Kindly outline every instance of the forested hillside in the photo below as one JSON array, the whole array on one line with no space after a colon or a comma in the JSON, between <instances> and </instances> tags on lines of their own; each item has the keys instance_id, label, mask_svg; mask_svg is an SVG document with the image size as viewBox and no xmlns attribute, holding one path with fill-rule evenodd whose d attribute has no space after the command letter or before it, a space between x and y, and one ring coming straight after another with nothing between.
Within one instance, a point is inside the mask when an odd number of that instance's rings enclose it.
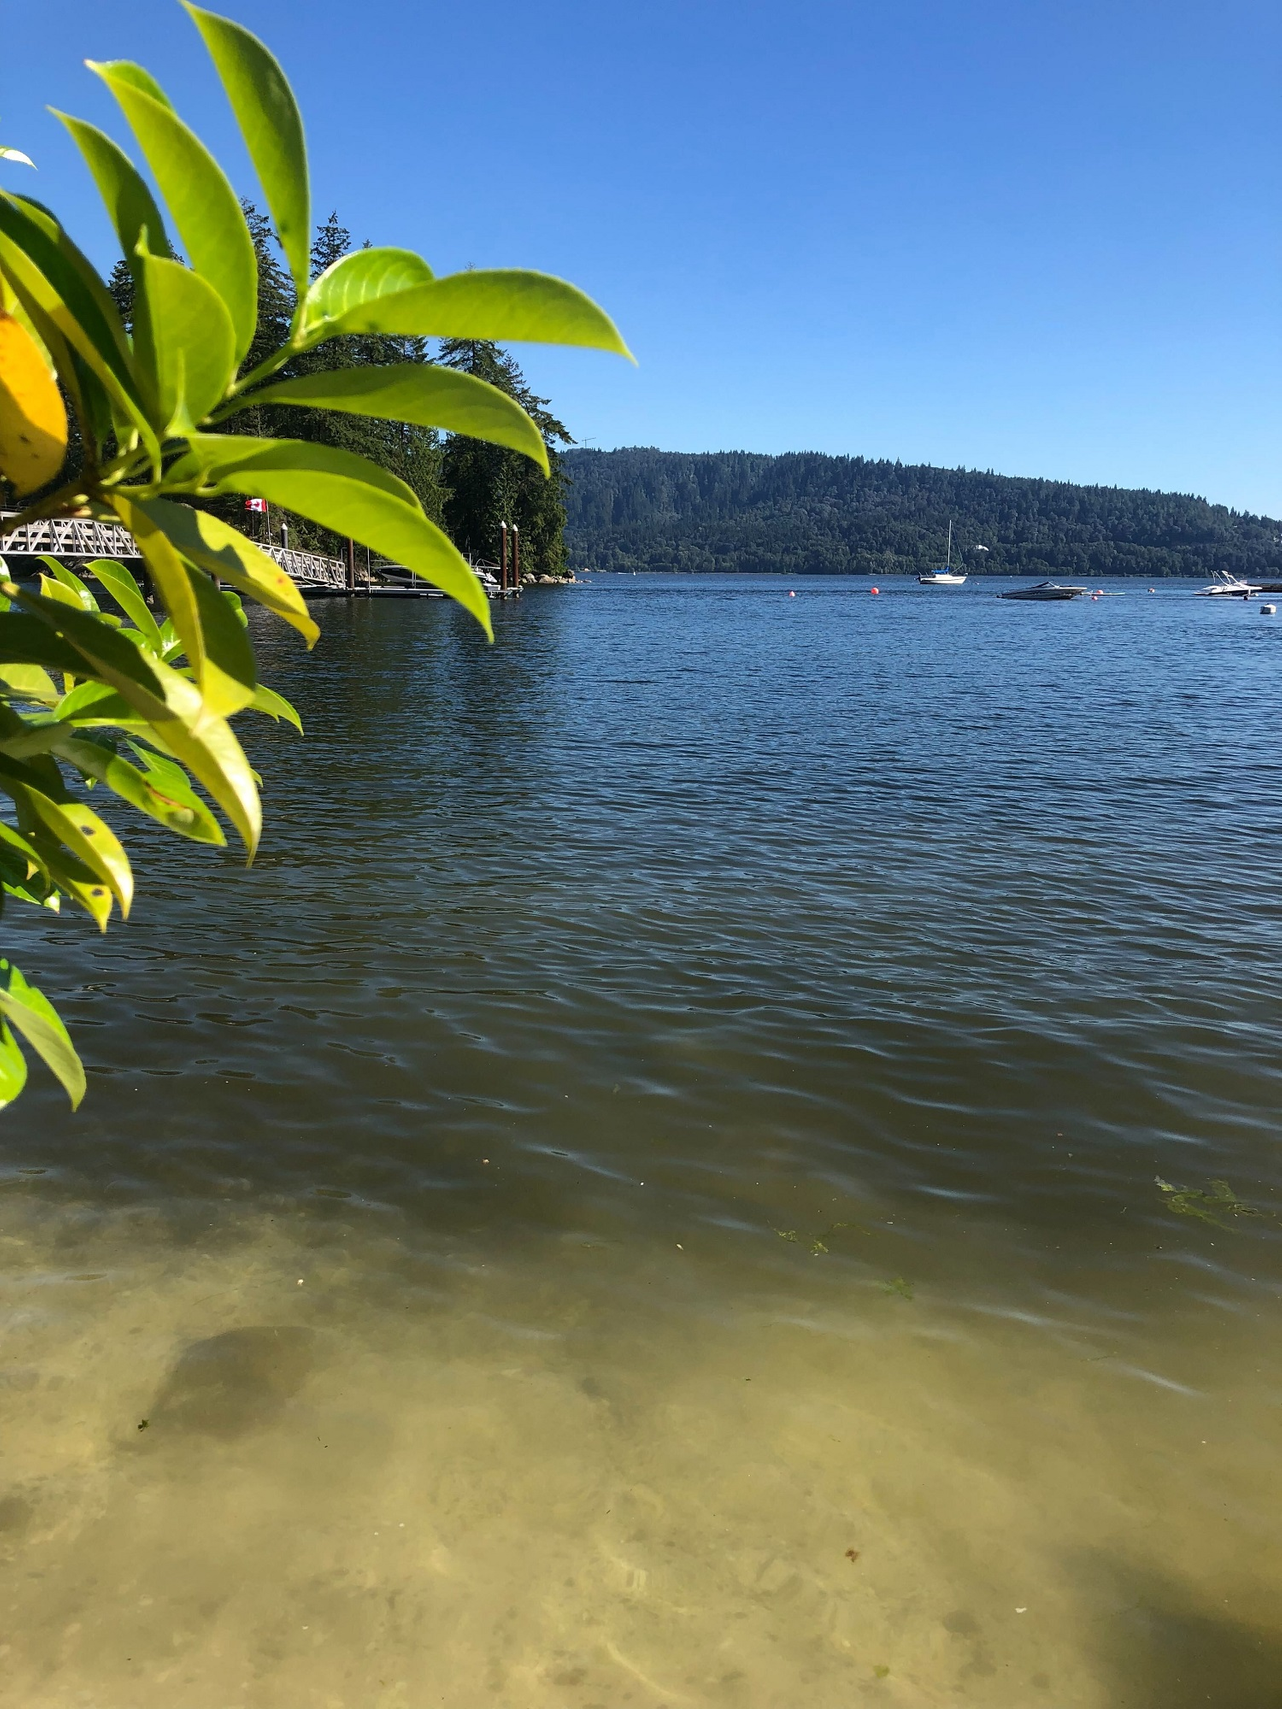
<instances>
[{"instance_id":1,"label":"forested hillside","mask_svg":"<svg viewBox=\"0 0 1282 1709\"><path fill-rule=\"evenodd\" d=\"M1282 524L1184 495L1067 483L810 453L770 456L739 452L690 454L631 448L612 451L573 450L565 454L570 563L599 569L877 574L920 571L943 563L948 521L954 519L954 558L970 573L1100 576L1209 576L1215 569L1282 580Z\"/></svg>"}]
</instances>

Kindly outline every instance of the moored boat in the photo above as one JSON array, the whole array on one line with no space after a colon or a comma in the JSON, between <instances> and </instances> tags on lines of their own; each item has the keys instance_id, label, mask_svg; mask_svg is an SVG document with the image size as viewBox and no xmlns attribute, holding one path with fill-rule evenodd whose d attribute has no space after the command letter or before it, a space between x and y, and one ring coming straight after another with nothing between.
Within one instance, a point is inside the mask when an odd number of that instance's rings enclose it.
<instances>
[{"instance_id":1,"label":"moored boat","mask_svg":"<svg viewBox=\"0 0 1282 1709\"><path fill-rule=\"evenodd\" d=\"M1084 586L1060 584L1047 581L1033 586L999 592L998 598L1013 600L1058 601L1070 600L1087 594L1089 590Z\"/></svg>"},{"instance_id":2,"label":"moored boat","mask_svg":"<svg viewBox=\"0 0 1282 1709\"><path fill-rule=\"evenodd\" d=\"M948 537L945 566L936 571L919 574L917 578L919 584L925 586L959 586L964 584L967 578L965 573L954 572L951 567L951 547L953 526L951 518L948 525Z\"/></svg>"}]
</instances>

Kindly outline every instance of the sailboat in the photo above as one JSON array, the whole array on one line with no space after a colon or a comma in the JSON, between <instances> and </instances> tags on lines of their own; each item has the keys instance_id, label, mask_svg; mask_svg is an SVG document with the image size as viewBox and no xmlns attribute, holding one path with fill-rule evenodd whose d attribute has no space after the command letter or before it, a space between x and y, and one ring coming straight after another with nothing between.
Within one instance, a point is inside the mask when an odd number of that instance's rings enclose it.
<instances>
[{"instance_id":1,"label":"sailboat","mask_svg":"<svg viewBox=\"0 0 1282 1709\"><path fill-rule=\"evenodd\" d=\"M917 580L921 586L959 586L964 584L967 578L965 573L954 573L951 568L951 546L953 526L951 518L948 525L948 539L945 565L941 570L919 574Z\"/></svg>"}]
</instances>

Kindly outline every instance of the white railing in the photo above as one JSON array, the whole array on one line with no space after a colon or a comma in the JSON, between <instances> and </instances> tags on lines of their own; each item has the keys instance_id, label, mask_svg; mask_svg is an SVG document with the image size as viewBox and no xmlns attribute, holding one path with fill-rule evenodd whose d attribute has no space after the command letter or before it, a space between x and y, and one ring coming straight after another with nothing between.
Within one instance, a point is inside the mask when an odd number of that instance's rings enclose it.
<instances>
[{"instance_id":1,"label":"white railing","mask_svg":"<svg viewBox=\"0 0 1282 1709\"><path fill-rule=\"evenodd\" d=\"M140 553L131 535L120 525L82 519L46 519L26 524L11 533L0 532L0 556L7 554L17 557L47 554L62 559L84 561L99 557L139 559ZM347 584L347 567L341 559L273 545L259 545L295 582L344 589ZM0 531L6 516L14 516L16 512L0 512Z\"/></svg>"}]
</instances>

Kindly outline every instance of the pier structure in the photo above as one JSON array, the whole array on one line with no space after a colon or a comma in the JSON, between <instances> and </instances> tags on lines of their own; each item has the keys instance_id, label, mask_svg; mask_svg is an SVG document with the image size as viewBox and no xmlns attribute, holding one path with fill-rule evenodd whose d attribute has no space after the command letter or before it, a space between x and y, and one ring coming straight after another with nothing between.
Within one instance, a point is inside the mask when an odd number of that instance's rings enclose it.
<instances>
[{"instance_id":1,"label":"pier structure","mask_svg":"<svg viewBox=\"0 0 1282 1709\"><path fill-rule=\"evenodd\" d=\"M281 568L306 596L355 596L378 592L394 592L417 597L445 597L406 568L372 556L349 540L345 559L260 541L252 542ZM5 521L18 513L0 511L0 556L10 562L12 571L22 574L27 562L48 554L74 569L99 558L141 561L141 555L133 538L122 525L80 518L42 519L5 532ZM502 564L468 561L490 597L519 597L519 546L513 541L513 566L509 576L506 533Z\"/></svg>"}]
</instances>

